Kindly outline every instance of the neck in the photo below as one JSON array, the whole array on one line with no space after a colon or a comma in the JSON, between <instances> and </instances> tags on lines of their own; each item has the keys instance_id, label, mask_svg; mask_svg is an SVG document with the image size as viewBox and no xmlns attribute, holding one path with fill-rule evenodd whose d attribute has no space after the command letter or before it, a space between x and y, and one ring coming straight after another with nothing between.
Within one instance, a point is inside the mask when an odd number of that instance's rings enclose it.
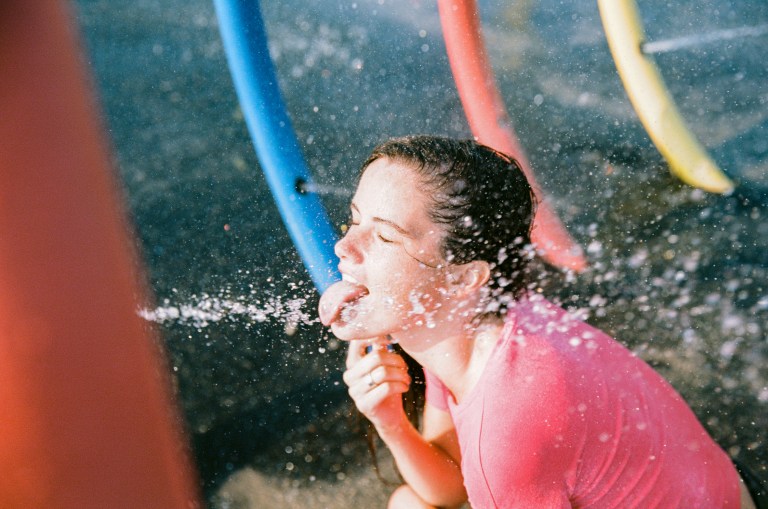
<instances>
[{"instance_id":1,"label":"neck","mask_svg":"<svg viewBox=\"0 0 768 509\"><path fill-rule=\"evenodd\" d=\"M460 402L473 387L482 373L492 350L499 338L503 326L500 319L478 325L466 322L456 323L442 323L433 329L421 329L396 336L402 348L420 364L443 382L453 395L456 401Z\"/></svg>"}]
</instances>

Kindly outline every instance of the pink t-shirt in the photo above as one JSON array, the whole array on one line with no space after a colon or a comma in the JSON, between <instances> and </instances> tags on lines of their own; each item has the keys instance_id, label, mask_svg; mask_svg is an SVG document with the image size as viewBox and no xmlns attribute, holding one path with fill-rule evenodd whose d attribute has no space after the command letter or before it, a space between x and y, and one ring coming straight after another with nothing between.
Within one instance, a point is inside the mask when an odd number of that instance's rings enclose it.
<instances>
[{"instance_id":1,"label":"pink t-shirt","mask_svg":"<svg viewBox=\"0 0 768 509\"><path fill-rule=\"evenodd\" d=\"M502 334L477 384L459 404L437 377L427 372L427 403L451 413L461 447L464 481L473 509L500 508L715 508L739 508L740 498L738 475L728 456L708 435L679 394L650 367L616 341L537 295L518 301L510 311Z\"/></svg>"}]
</instances>

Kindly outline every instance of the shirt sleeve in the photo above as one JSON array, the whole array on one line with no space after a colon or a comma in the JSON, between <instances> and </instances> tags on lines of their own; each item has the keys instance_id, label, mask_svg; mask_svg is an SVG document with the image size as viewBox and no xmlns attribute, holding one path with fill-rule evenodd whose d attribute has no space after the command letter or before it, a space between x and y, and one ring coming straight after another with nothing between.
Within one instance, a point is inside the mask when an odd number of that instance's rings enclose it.
<instances>
[{"instance_id":1,"label":"shirt sleeve","mask_svg":"<svg viewBox=\"0 0 768 509\"><path fill-rule=\"evenodd\" d=\"M425 397L426 402L437 409L447 412L449 411L448 404L448 399L449 395L448 390L442 382L434 375L424 368L425 382L426 382Z\"/></svg>"}]
</instances>

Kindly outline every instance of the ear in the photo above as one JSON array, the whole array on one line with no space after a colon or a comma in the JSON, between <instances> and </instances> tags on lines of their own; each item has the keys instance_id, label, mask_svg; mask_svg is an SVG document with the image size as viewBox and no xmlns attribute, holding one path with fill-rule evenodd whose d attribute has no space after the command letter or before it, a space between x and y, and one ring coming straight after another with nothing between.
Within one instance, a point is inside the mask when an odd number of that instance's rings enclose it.
<instances>
[{"instance_id":1,"label":"ear","mask_svg":"<svg viewBox=\"0 0 768 509\"><path fill-rule=\"evenodd\" d=\"M490 277L490 267L487 261L473 261L467 263L452 267L452 272L448 278L452 289L458 293L462 293L467 294L476 292L486 284Z\"/></svg>"}]
</instances>

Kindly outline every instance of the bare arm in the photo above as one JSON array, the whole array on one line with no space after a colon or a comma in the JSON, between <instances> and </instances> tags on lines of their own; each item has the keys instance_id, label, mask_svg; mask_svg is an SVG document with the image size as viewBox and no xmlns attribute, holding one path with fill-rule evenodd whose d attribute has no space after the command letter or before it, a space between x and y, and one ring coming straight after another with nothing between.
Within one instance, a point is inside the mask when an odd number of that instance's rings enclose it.
<instances>
[{"instance_id":1,"label":"bare arm","mask_svg":"<svg viewBox=\"0 0 768 509\"><path fill-rule=\"evenodd\" d=\"M462 504L466 499L460 467L459 449L454 426L448 413L427 405L424 412L422 434L409 422L402 406L401 394L407 391L410 382L404 360L398 355L383 349L376 350L367 355L362 354L363 342L353 341L350 346L344 380L357 407L374 425L383 441L388 446L405 481L416 494L427 503L436 506L457 506Z\"/></svg>"},{"instance_id":2,"label":"bare arm","mask_svg":"<svg viewBox=\"0 0 768 509\"><path fill-rule=\"evenodd\" d=\"M410 431L381 435L394 457L401 475L414 492L427 503L442 507L452 507L461 505L466 501L467 497L460 468L460 454L455 430L449 414L427 404L424 411L423 428L421 435L409 424Z\"/></svg>"}]
</instances>

